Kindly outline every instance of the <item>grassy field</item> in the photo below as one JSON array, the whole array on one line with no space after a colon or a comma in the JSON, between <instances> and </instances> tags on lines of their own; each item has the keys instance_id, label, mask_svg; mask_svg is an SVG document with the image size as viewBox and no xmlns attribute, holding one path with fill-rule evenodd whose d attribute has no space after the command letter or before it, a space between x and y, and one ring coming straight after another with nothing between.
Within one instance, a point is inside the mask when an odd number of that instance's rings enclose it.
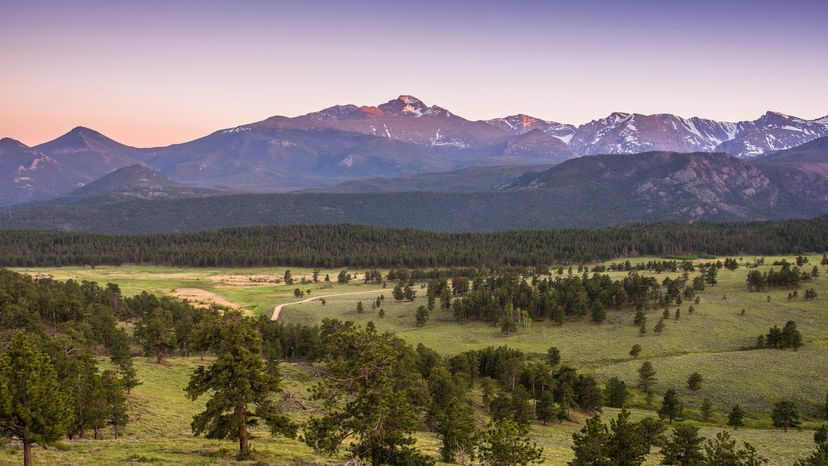
<instances>
[{"instance_id":1,"label":"grassy field","mask_svg":"<svg viewBox=\"0 0 828 466\"><path fill-rule=\"evenodd\" d=\"M17 271L40 275L118 283L127 295L143 290L171 294L194 289L236 305L254 315L270 315L275 305L294 302L293 288L310 289L312 296L369 291L364 295L347 295L327 298L324 307L319 300L283 307L280 318L288 322L315 323L328 316L364 323L372 320L379 329L392 331L413 344L421 342L447 355L470 349L503 344L531 353L544 353L549 346L559 347L565 361L603 380L615 375L633 384L642 360L651 360L657 372L657 393L675 387L682 395L691 414L705 396L717 405L714 423L702 425L704 434L711 436L722 429L727 410L738 402L748 411L748 428L733 433L736 438L749 441L775 465L788 465L811 448L812 429L820 424L816 410L824 403L828 385L828 272L823 266L820 277L808 284L819 292L815 300L787 299L788 290L749 293L745 284L746 268L719 271L719 284L704 291L693 315L688 313L688 303L670 308L682 307L682 319L668 321L664 333L656 336L651 330L663 310L649 311L650 332L642 338L632 320L632 310L609 311L608 322L599 325L576 320L559 327L537 322L509 336L502 336L498 329L482 323L456 324L447 313L435 310L425 327L415 327L415 309L425 302L423 289L414 302L394 303L389 289L364 284L358 279L347 285L333 283L277 284L274 279L283 277L285 268L251 269L206 269L139 266L122 267L23 269ZM146 463L175 464L221 464L231 462L234 444L191 438L188 421L199 406L185 399L182 389L190 370L200 361L173 357L167 367L141 361L138 366L144 384L136 389L132 401L133 420L124 439L65 442L64 449L36 450L36 460L43 464L88 464L92 454L98 464ZM264 437L253 442L261 461L267 464L312 463L343 463L344 458L319 458L298 441ZM544 447L547 464L565 464L570 456L571 434L581 426L578 422L533 428L533 437ZM774 325L782 325L789 320L795 320L805 339L805 346L796 352L788 350L743 350ZM804 430L784 434L771 428L768 413L773 403L783 397L796 401L805 419ZM284 365L286 390L303 399L313 379L302 365ZM701 391L692 394L685 386L688 374L698 370L705 378ZM384 293L384 319L369 307L373 297ZM422 433L419 445L427 451L437 452L436 438ZM638 394L633 401L637 415L654 414L646 410L643 398ZM627 354L632 344L640 344L644 350L635 361ZM310 277L312 270L293 268L294 278ZM299 420L309 414L293 402L292 412ZM0 454L0 463L14 459L8 448ZM340 269L322 271L334 280ZM362 301L367 312L356 313L357 302ZM808 270L822 258L812 255ZM656 274L659 280L676 274ZM779 258L765 258L768 265ZM616 414L607 409L605 418ZM617 279L625 273L610 273Z\"/></svg>"}]
</instances>

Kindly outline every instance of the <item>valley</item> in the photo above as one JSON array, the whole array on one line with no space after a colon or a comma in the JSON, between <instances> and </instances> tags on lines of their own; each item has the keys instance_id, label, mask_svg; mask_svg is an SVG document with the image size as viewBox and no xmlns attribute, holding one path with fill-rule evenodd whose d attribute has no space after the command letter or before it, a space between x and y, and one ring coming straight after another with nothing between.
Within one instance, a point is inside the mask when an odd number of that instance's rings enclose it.
<instances>
[{"instance_id":1,"label":"valley","mask_svg":"<svg viewBox=\"0 0 828 466\"><path fill-rule=\"evenodd\" d=\"M596 377L601 386L614 375L634 387L638 365L649 360L655 369L657 399L667 388L678 388L685 403L685 420L700 427L703 435L711 436L725 428L735 439L752 443L771 465L788 465L809 447L812 429L819 425L827 390L821 369L828 361L828 314L823 301L828 293L828 272L804 285L817 290L817 300L787 299L788 289L747 292L744 265L754 257L741 257L738 269L720 271L717 284L701 291L693 313L688 313L688 303L671 306L683 310L681 319L671 318L662 334L640 335L631 308L610 309L604 323L597 324L586 318L569 318L560 326L537 320L505 336L497 327L481 322L458 324L448 311L435 310L424 326L415 324L415 308L426 305L425 292L418 281L414 300L393 301L391 287L362 283L363 269L352 267L353 279L348 285L335 282L342 269L289 268L296 285L279 283L288 269L282 267L260 268L184 268L151 266L27 268L14 270L31 276L116 283L126 296L143 291L174 295L180 289L199 289L238 305L247 315L269 317L274 306L285 304L278 319L285 324L318 324L329 318L353 321L360 326L372 322L380 332L389 331L415 346L421 343L447 357L466 351L504 345L522 351L533 358L540 358L551 345L557 347L567 364ZM138 377L143 381L129 398L131 422L118 440L106 433L103 440L68 441L65 447L37 452L38 464L70 463L95 452L93 465L117 462L181 464L231 464L233 443L193 438L188 432L189 417L202 405L185 400L183 389L188 372L204 362L197 357L170 356L163 366L137 357ZM317 379L315 364L287 361L281 364L284 389L282 407L298 422L319 411L308 390ZM544 449L545 464L564 465L571 457L571 435L582 427L587 414L576 410L571 421L546 425L534 422L530 437ZM258 461L339 464L345 458L321 456L297 440L263 435L253 441ZM746 350L768 327L794 319L802 329L804 346L797 351L765 349ZM802 430L784 433L772 427L769 414L775 399L793 399L803 415ZM634 388L628 405L635 419L656 415L641 392ZM736 431L725 426L728 408L739 403L747 413L746 426ZM416 435L418 450L436 456L439 442L432 434L420 431ZM694 370L705 376L699 392L684 388L686 376ZM714 403L714 413L709 421L701 421L700 404L705 397ZM295 304L294 289L305 289L309 298L325 296L325 305L318 300ZM368 305L380 294L385 294L384 318ZM643 272L660 280L680 278L681 272ZM795 261L792 256L767 256L760 272L779 260ZM484 416L479 388L470 394L480 416ZM661 259L655 256L630 259L632 265ZM644 349L635 359L627 354L635 343ZM660 464L655 448L644 464ZM628 272L608 272L611 279L623 279ZM604 407L604 418L614 417L619 411ZM661 314L661 308L646 311L649 319ZM810 255L808 264L819 264L822 256ZM0 456L11 460L14 451L4 450ZM365 305L366 312L354 311L359 301ZM694 261L699 264L716 260L712 258ZM313 282L314 269L320 282Z\"/></svg>"}]
</instances>

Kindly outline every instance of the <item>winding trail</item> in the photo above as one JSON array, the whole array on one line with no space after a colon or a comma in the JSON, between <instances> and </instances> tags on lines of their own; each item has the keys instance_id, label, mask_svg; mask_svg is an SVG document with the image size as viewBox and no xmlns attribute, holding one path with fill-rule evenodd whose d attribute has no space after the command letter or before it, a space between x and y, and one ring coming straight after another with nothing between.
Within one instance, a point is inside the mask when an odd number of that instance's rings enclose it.
<instances>
[{"instance_id":1,"label":"winding trail","mask_svg":"<svg viewBox=\"0 0 828 466\"><path fill-rule=\"evenodd\" d=\"M381 293L387 291L386 289L378 289L374 290L355 292L351 292L316 296L312 297L299 301L281 304L275 306L270 320L278 320L282 309L285 306L302 304L308 302L325 298L329 298L341 296L374 293Z\"/></svg>"}]
</instances>

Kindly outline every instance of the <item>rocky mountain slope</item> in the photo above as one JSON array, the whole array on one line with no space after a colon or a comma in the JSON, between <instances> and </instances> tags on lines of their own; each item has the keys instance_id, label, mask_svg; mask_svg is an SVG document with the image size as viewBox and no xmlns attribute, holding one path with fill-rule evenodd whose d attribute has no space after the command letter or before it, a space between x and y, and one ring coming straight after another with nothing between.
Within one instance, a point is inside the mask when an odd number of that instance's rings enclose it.
<instances>
[{"instance_id":1,"label":"rocky mountain slope","mask_svg":"<svg viewBox=\"0 0 828 466\"><path fill-rule=\"evenodd\" d=\"M34 201L64 194L85 181L85 177L67 169L50 156L11 138L2 138L0 142L0 206L16 203Z\"/></svg>"},{"instance_id":2,"label":"rocky mountain slope","mask_svg":"<svg viewBox=\"0 0 828 466\"><path fill-rule=\"evenodd\" d=\"M620 203L619 207L626 211L640 211L662 218L702 219L707 218L764 218L778 215L805 216L828 211L828 179L801 170L795 167L775 167L771 169L760 165L753 165L726 154L651 152L620 158L612 155L590 156L575 159L541 172L525 174L504 186L505 191L543 190L550 193L551 197L567 203L580 204L587 209L597 203Z\"/></svg>"},{"instance_id":3,"label":"rocky mountain slope","mask_svg":"<svg viewBox=\"0 0 828 466\"><path fill-rule=\"evenodd\" d=\"M578 126L550 121L522 114L484 121L468 120L436 105L428 105L413 96L403 95L377 106L338 105L297 117L275 116L261 121L220 130L196 140L159 148L137 148L123 145L95 131L79 127L54 140L31 148L11 148L23 162L5 170L0 181L0 204L13 204L63 194L120 168L141 163L176 181L201 187L239 191L274 192L326 187L352 180L378 177L391 178L416 174L488 166L554 164L584 155L637 153L648 151L693 152L726 152L743 159L797 146L828 135L828 119L808 120L770 112L753 121L723 122L698 118L684 118L669 114L647 115L619 113ZM41 171L27 169L38 156L45 165ZM30 171L22 175L11 173L20 168ZM34 151L25 157L19 151ZM53 177L52 172L65 174Z\"/></svg>"},{"instance_id":4,"label":"rocky mountain slope","mask_svg":"<svg viewBox=\"0 0 828 466\"><path fill-rule=\"evenodd\" d=\"M417 228L446 231L487 231L521 229L574 227L589 228L624 223L663 220L698 221L730 221L813 217L828 213L828 178L792 166L751 164L726 154L650 152L626 157L610 155L580 157L548 168L522 174L491 192L380 192L396 180L375 183L373 192L266 194L225 195L194 199L131 200L127 202L82 204L41 203L0 211L0 227L132 232L208 230L221 227L271 224L348 223ZM452 176L435 174L429 179L423 175L395 181L401 186L446 182L451 182ZM492 182L494 169L481 178Z\"/></svg>"}]
</instances>

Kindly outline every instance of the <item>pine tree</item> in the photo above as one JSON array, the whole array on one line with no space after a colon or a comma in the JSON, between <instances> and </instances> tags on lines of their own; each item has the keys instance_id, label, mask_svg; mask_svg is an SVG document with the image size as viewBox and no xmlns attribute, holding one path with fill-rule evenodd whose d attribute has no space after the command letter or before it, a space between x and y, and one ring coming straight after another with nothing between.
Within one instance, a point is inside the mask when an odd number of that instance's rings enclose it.
<instances>
[{"instance_id":1,"label":"pine tree","mask_svg":"<svg viewBox=\"0 0 828 466\"><path fill-rule=\"evenodd\" d=\"M708 398L704 398L702 402L701 408L702 418L703 421L708 422L711 420L713 412L713 405L712 401Z\"/></svg>"},{"instance_id":2,"label":"pine tree","mask_svg":"<svg viewBox=\"0 0 828 466\"><path fill-rule=\"evenodd\" d=\"M561 360L561 356L559 348L554 347L550 347L547 351L547 361L549 364L553 368L559 364Z\"/></svg>"},{"instance_id":3,"label":"pine tree","mask_svg":"<svg viewBox=\"0 0 828 466\"><path fill-rule=\"evenodd\" d=\"M71 398L59 384L55 370L50 361L48 355L39 350L32 336L19 332L12 339L5 352L0 355L0 431L5 435L16 437L23 445L25 466L32 466L32 444L50 445L65 435L73 416Z\"/></svg>"},{"instance_id":4,"label":"pine tree","mask_svg":"<svg viewBox=\"0 0 828 466\"><path fill-rule=\"evenodd\" d=\"M291 437L295 436L296 426L282 414L271 396L280 390L278 376L273 368L267 368L262 357L262 340L254 321L233 310L225 310L221 318L202 322L197 329L194 341L197 348L213 350L217 359L208 367L198 367L191 376L186 391L189 398L194 401L207 393L210 397L204 411L194 416L191 427L194 434L213 439L237 439L239 443L239 458L249 457L249 428L263 421L272 435L281 434Z\"/></svg>"},{"instance_id":5,"label":"pine tree","mask_svg":"<svg viewBox=\"0 0 828 466\"><path fill-rule=\"evenodd\" d=\"M736 431L740 427L744 426L744 418L745 414L739 405L735 405L732 409L728 416L728 420L727 425L733 427Z\"/></svg>"},{"instance_id":6,"label":"pine tree","mask_svg":"<svg viewBox=\"0 0 828 466\"><path fill-rule=\"evenodd\" d=\"M825 419L828 419L828 393L826 393L826 401L824 407L823 415Z\"/></svg>"},{"instance_id":7,"label":"pine tree","mask_svg":"<svg viewBox=\"0 0 828 466\"><path fill-rule=\"evenodd\" d=\"M671 424L674 419L678 418L681 416L683 409L682 403L677 393L674 389L668 389L663 398L661 407L658 412L658 413L661 418L667 418Z\"/></svg>"},{"instance_id":8,"label":"pine tree","mask_svg":"<svg viewBox=\"0 0 828 466\"><path fill-rule=\"evenodd\" d=\"M103 387L103 397L106 408L106 424L112 427L114 435L117 439L122 428L126 425L129 420L127 404L127 399L123 382L117 377L115 372L111 370L106 370L101 375L101 380Z\"/></svg>"},{"instance_id":9,"label":"pine tree","mask_svg":"<svg viewBox=\"0 0 828 466\"><path fill-rule=\"evenodd\" d=\"M643 306L639 305L636 309L634 317L634 324L640 326L646 319Z\"/></svg>"},{"instance_id":10,"label":"pine tree","mask_svg":"<svg viewBox=\"0 0 828 466\"><path fill-rule=\"evenodd\" d=\"M591 320L596 323L603 323L606 319L607 314L606 311L599 301L595 301L592 306L591 311Z\"/></svg>"},{"instance_id":11,"label":"pine tree","mask_svg":"<svg viewBox=\"0 0 828 466\"><path fill-rule=\"evenodd\" d=\"M326 335L324 345L327 349L324 361L327 377L313 388L313 399L327 407L321 417L311 417L304 430L304 441L318 452L336 453L344 441L348 440L350 454L373 464L424 464L427 460L411 447L415 441L412 435L420 423L414 403L418 393L426 391L424 382L411 354L412 350L392 335L351 326Z\"/></svg>"},{"instance_id":12,"label":"pine tree","mask_svg":"<svg viewBox=\"0 0 828 466\"><path fill-rule=\"evenodd\" d=\"M145 315L136 328L136 337L142 342L147 355L155 354L157 364L162 364L164 355L169 351L175 348L175 337L172 313L168 310L157 307Z\"/></svg>"},{"instance_id":13,"label":"pine tree","mask_svg":"<svg viewBox=\"0 0 828 466\"><path fill-rule=\"evenodd\" d=\"M704 454L702 448L703 439L699 435L699 429L691 425L680 423L674 427L672 435L667 441L661 450L663 457L662 463L670 465L691 466L702 466L706 464Z\"/></svg>"},{"instance_id":14,"label":"pine tree","mask_svg":"<svg viewBox=\"0 0 828 466\"><path fill-rule=\"evenodd\" d=\"M623 407L616 419L610 420L609 437L606 444L606 453L611 462L610 464L620 466L637 466L642 464L647 453L649 452L650 446L643 437L642 432L638 425L630 421L630 413Z\"/></svg>"},{"instance_id":15,"label":"pine tree","mask_svg":"<svg viewBox=\"0 0 828 466\"><path fill-rule=\"evenodd\" d=\"M732 440L728 432L724 431L717 434L715 439L708 440L705 444L705 453L706 461L705 465L712 465L759 466L764 464L768 461L757 454L756 450L749 443L744 443L744 449L740 449L736 447L736 441Z\"/></svg>"},{"instance_id":16,"label":"pine tree","mask_svg":"<svg viewBox=\"0 0 828 466\"><path fill-rule=\"evenodd\" d=\"M652 387L656 381L655 375L655 371L650 361L645 361L638 370L639 380L639 386L643 392L648 393L650 392Z\"/></svg>"},{"instance_id":17,"label":"pine tree","mask_svg":"<svg viewBox=\"0 0 828 466\"><path fill-rule=\"evenodd\" d=\"M608 466L612 464L607 454L606 447L609 437L608 430L601 419L600 415L596 414L587 420L583 428L578 432L573 434L573 443L574 459L568 463L571 466Z\"/></svg>"},{"instance_id":18,"label":"pine tree","mask_svg":"<svg viewBox=\"0 0 828 466\"><path fill-rule=\"evenodd\" d=\"M469 455L474 451L476 433L474 413L467 401L459 397L452 397L446 406L434 415L434 431L442 441L441 454L441 459L446 462L453 462L458 454L463 453Z\"/></svg>"},{"instance_id":19,"label":"pine tree","mask_svg":"<svg viewBox=\"0 0 828 466\"><path fill-rule=\"evenodd\" d=\"M655 333L659 335L662 333L665 327L664 319L660 319L659 321L654 328Z\"/></svg>"},{"instance_id":20,"label":"pine tree","mask_svg":"<svg viewBox=\"0 0 828 466\"><path fill-rule=\"evenodd\" d=\"M629 353L630 357L637 358L640 354L642 350L641 346L638 344L634 344L631 349Z\"/></svg>"},{"instance_id":21,"label":"pine tree","mask_svg":"<svg viewBox=\"0 0 828 466\"><path fill-rule=\"evenodd\" d=\"M615 377L611 377L606 383L604 392L607 406L615 408L620 408L624 406L629 395L626 383Z\"/></svg>"},{"instance_id":22,"label":"pine tree","mask_svg":"<svg viewBox=\"0 0 828 466\"><path fill-rule=\"evenodd\" d=\"M799 414L794 403L790 401L783 400L776 403L774 406L771 417L774 426L783 428L786 433L789 428L794 428L798 427L800 423L799 418Z\"/></svg>"},{"instance_id":23,"label":"pine tree","mask_svg":"<svg viewBox=\"0 0 828 466\"><path fill-rule=\"evenodd\" d=\"M694 372L688 377L687 384L688 389L693 391L697 391L701 389L702 384L703 380L703 376L698 372Z\"/></svg>"},{"instance_id":24,"label":"pine tree","mask_svg":"<svg viewBox=\"0 0 828 466\"><path fill-rule=\"evenodd\" d=\"M518 424L511 420L505 420L500 422L490 424L488 429L481 434L479 446L480 456L487 464L498 465L525 465L533 463L542 457L542 449L537 447L537 444L529 440L529 426Z\"/></svg>"},{"instance_id":25,"label":"pine tree","mask_svg":"<svg viewBox=\"0 0 828 466\"><path fill-rule=\"evenodd\" d=\"M541 421L545 425L555 419L557 408L555 404L554 396L551 390L545 390L540 395L537 401L536 408L536 418Z\"/></svg>"},{"instance_id":26,"label":"pine tree","mask_svg":"<svg viewBox=\"0 0 828 466\"><path fill-rule=\"evenodd\" d=\"M429 318L429 313L427 307L422 305L417 308L416 313L416 326L423 327Z\"/></svg>"}]
</instances>

